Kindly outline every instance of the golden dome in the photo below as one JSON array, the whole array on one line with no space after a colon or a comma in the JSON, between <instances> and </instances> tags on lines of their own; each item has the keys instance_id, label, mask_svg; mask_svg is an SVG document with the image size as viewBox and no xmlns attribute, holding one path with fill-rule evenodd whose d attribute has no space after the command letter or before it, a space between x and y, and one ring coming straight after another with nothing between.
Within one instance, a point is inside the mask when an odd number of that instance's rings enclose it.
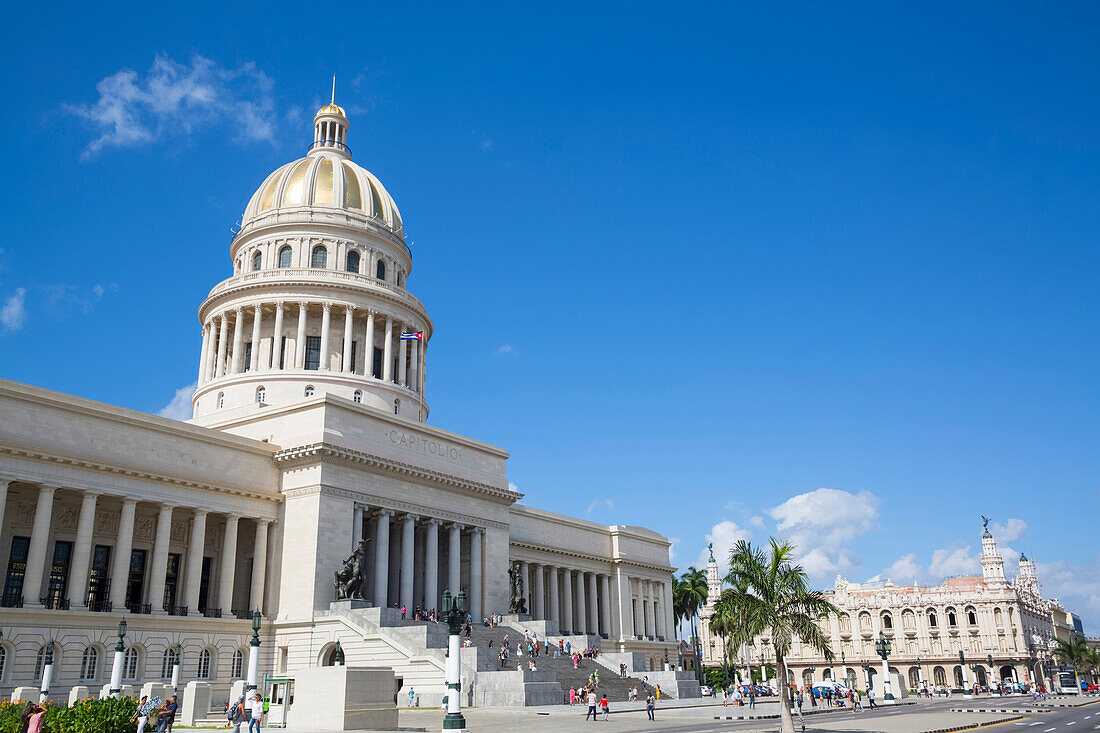
<instances>
[{"instance_id":1,"label":"golden dome","mask_svg":"<svg viewBox=\"0 0 1100 733\"><path fill-rule=\"evenodd\" d=\"M319 109L316 116L327 114L335 114L347 118L344 109L332 102L331 102Z\"/></svg>"}]
</instances>

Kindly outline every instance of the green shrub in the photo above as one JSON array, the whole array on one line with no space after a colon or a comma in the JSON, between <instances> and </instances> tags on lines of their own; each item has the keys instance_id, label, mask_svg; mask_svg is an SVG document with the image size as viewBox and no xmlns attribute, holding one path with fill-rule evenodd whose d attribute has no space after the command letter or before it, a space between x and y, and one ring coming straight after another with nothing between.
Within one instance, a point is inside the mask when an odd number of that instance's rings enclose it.
<instances>
[{"instance_id":1,"label":"green shrub","mask_svg":"<svg viewBox=\"0 0 1100 733\"><path fill-rule=\"evenodd\" d=\"M113 699L109 698L101 700L89 698L78 702L72 706L58 705L50 701L46 703L45 730L49 733L133 733L136 729L136 724L131 721L137 707L137 702L130 698ZM15 703L5 702L0 704L0 733L20 733L20 719L25 703Z\"/></svg>"}]
</instances>

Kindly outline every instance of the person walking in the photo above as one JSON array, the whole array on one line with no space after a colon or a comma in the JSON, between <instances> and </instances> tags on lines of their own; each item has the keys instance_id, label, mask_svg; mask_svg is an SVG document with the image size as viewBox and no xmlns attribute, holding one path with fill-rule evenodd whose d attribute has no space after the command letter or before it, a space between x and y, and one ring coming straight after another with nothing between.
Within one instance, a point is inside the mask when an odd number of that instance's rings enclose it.
<instances>
[{"instance_id":1,"label":"person walking","mask_svg":"<svg viewBox=\"0 0 1100 733\"><path fill-rule=\"evenodd\" d=\"M868 689L867 695L868 697L868 705L869 709L874 709L877 707L875 703L874 693L874 689Z\"/></svg>"},{"instance_id":2,"label":"person walking","mask_svg":"<svg viewBox=\"0 0 1100 733\"><path fill-rule=\"evenodd\" d=\"M655 711L655 699L652 692L648 692L646 700L646 710L649 721L654 721L655 719L654 715Z\"/></svg>"},{"instance_id":3,"label":"person walking","mask_svg":"<svg viewBox=\"0 0 1100 733\"><path fill-rule=\"evenodd\" d=\"M804 699L802 691L798 691L795 699L797 707L797 711L801 719L802 716L802 711Z\"/></svg>"},{"instance_id":4,"label":"person walking","mask_svg":"<svg viewBox=\"0 0 1100 733\"><path fill-rule=\"evenodd\" d=\"M587 701L588 711L586 714L586 722L590 715L593 722L597 722L597 714L596 710L597 700L595 693L593 691L589 690L587 694Z\"/></svg>"},{"instance_id":5,"label":"person walking","mask_svg":"<svg viewBox=\"0 0 1100 733\"><path fill-rule=\"evenodd\" d=\"M569 704L573 707L576 703L576 689L570 686L569 695Z\"/></svg>"},{"instance_id":6,"label":"person walking","mask_svg":"<svg viewBox=\"0 0 1100 733\"><path fill-rule=\"evenodd\" d=\"M755 687L750 686L749 693L749 709L755 709L756 699L756 694Z\"/></svg>"},{"instance_id":7,"label":"person walking","mask_svg":"<svg viewBox=\"0 0 1100 733\"><path fill-rule=\"evenodd\" d=\"M130 722L136 722L136 733L143 733L148 719L149 708L148 701L148 696L142 696L140 700L133 716L131 716Z\"/></svg>"},{"instance_id":8,"label":"person walking","mask_svg":"<svg viewBox=\"0 0 1100 733\"><path fill-rule=\"evenodd\" d=\"M242 694L236 702L231 704L227 711L227 721L232 728L234 733L242 733L242 725L247 724L247 715L245 707L245 699Z\"/></svg>"},{"instance_id":9,"label":"person walking","mask_svg":"<svg viewBox=\"0 0 1100 733\"><path fill-rule=\"evenodd\" d=\"M175 720L176 713L178 709L177 697L174 694L163 707L158 718L158 722L157 733L171 733Z\"/></svg>"},{"instance_id":10,"label":"person walking","mask_svg":"<svg viewBox=\"0 0 1100 733\"><path fill-rule=\"evenodd\" d=\"M602 711L602 716L603 721L607 722L609 713L609 701L605 692L605 694L601 698L599 703Z\"/></svg>"},{"instance_id":11,"label":"person walking","mask_svg":"<svg viewBox=\"0 0 1100 733\"><path fill-rule=\"evenodd\" d=\"M260 725L264 713L263 702L258 691L254 691L250 700L250 706L251 716L248 726L248 733L261 733Z\"/></svg>"}]
</instances>

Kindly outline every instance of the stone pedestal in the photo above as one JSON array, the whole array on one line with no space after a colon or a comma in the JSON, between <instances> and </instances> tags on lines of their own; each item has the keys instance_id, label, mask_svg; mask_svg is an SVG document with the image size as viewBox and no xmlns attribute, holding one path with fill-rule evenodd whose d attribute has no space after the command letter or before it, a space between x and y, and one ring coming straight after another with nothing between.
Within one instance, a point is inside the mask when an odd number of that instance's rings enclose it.
<instances>
[{"instance_id":1,"label":"stone pedestal","mask_svg":"<svg viewBox=\"0 0 1100 733\"><path fill-rule=\"evenodd\" d=\"M563 701L563 691L554 671L518 671L487 671L478 672L474 692L474 706L481 707L558 705Z\"/></svg>"},{"instance_id":2,"label":"stone pedestal","mask_svg":"<svg viewBox=\"0 0 1100 733\"><path fill-rule=\"evenodd\" d=\"M330 603L330 610L335 611L358 609L362 609L371 607L371 604L367 601L360 599L346 599L344 600L334 601Z\"/></svg>"},{"instance_id":3,"label":"stone pedestal","mask_svg":"<svg viewBox=\"0 0 1100 733\"><path fill-rule=\"evenodd\" d=\"M38 704L40 697L40 692L39 688L31 686L21 686L14 689L10 699L12 703L24 703L28 701Z\"/></svg>"},{"instance_id":4,"label":"stone pedestal","mask_svg":"<svg viewBox=\"0 0 1100 733\"><path fill-rule=\"evenodd\" d=\"M170 696L173 694L171 685L162 683L149 682L144 684L141 688L138 697L139 701L142 696L146 696L150 698L157 696L161 697L162 701L167 702Z\"/></svg>"},{"instance_id":5,"label":"stone pedestal","mask_svg":"<svg viewBox=\"0 0 1100 733\"><path fill-rule=\"evenodd\" d=\"M91 697L91 692L89 686L79 685L71 688L68 697L68 704L71 706L83 700Z\"/></svg>"},{"instance_id":6,"label":"stone pedestal","mask_svg":"<svg viewBox=\"0 0 1100 733\"><path fill-rule=\"evenodd\" d=\"M649 678L650 687L660 685L662 698L666 696L672 698L702 698L701 687L693 671L656 671L645 673ZM639 691L640 696L643 691Z\"/></svg>"},{"instance_id":7,"label":"stone pedestal","mask_svg":"<svg viewBox=\"0 0 1100 733\"><path fill-rule=\"evenodd\" d=\"M231 684L228 699L231 704L236 702L243 696L245 696L245 689L248 683L244 680L236 680Z\"/></svg>"},{"instance_id":8,"label":"stone pedestal","mask_svg":"<svg viewBox=\"0 0 1100 733\"><path fill-rule=\"evenodd\" d=\"M120 698L134 698L134 686L125 684L120 686ZM105 699L111 696L110 693L111 687L110 683L104 685L100 688L99 695L99 699Z\"/></svg>"},{"instance_id":9,"label":"stone pedestal","mask_svg":"<svg viewBox=\"0 0 1100 733\"><path fill-rule=\"evenodd\" d=\"M290 729L337 731L372 730L397 730L398 713L394 699L396 688L394 672L390 669L357 667L313 667L299 670L294 674L294 703L288 711L287 723Z\"/></svg>"},{"instance_id":10,"label":"stone pedestal","mask_svg":"<svg viewBox=\"0 0 1100 733\"><path fill-rule=\"evenodd\" d=\"M196 721L207 717L211 709L212 689L208 682L192 681L186 684L180 709L180 716L179 725L184 726L194 726Z\"/></svg>"}]
</instances>

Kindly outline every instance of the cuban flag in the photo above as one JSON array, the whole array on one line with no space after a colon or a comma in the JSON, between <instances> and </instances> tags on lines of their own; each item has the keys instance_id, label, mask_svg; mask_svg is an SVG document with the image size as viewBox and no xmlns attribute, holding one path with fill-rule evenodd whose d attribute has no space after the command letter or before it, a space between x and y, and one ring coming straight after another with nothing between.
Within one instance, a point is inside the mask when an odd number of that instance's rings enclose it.
<instances>
[{"instance_id":1,"label":"cuban flag","mask_svg":"<svg viewBox=\"0 0 1100 733\"><path fill-rule=\"evenodd\" d=\"M402 332L400 338L401 341L410 340L423 341L423 330L415 332Z\"/></svg>"}]
</instances>

